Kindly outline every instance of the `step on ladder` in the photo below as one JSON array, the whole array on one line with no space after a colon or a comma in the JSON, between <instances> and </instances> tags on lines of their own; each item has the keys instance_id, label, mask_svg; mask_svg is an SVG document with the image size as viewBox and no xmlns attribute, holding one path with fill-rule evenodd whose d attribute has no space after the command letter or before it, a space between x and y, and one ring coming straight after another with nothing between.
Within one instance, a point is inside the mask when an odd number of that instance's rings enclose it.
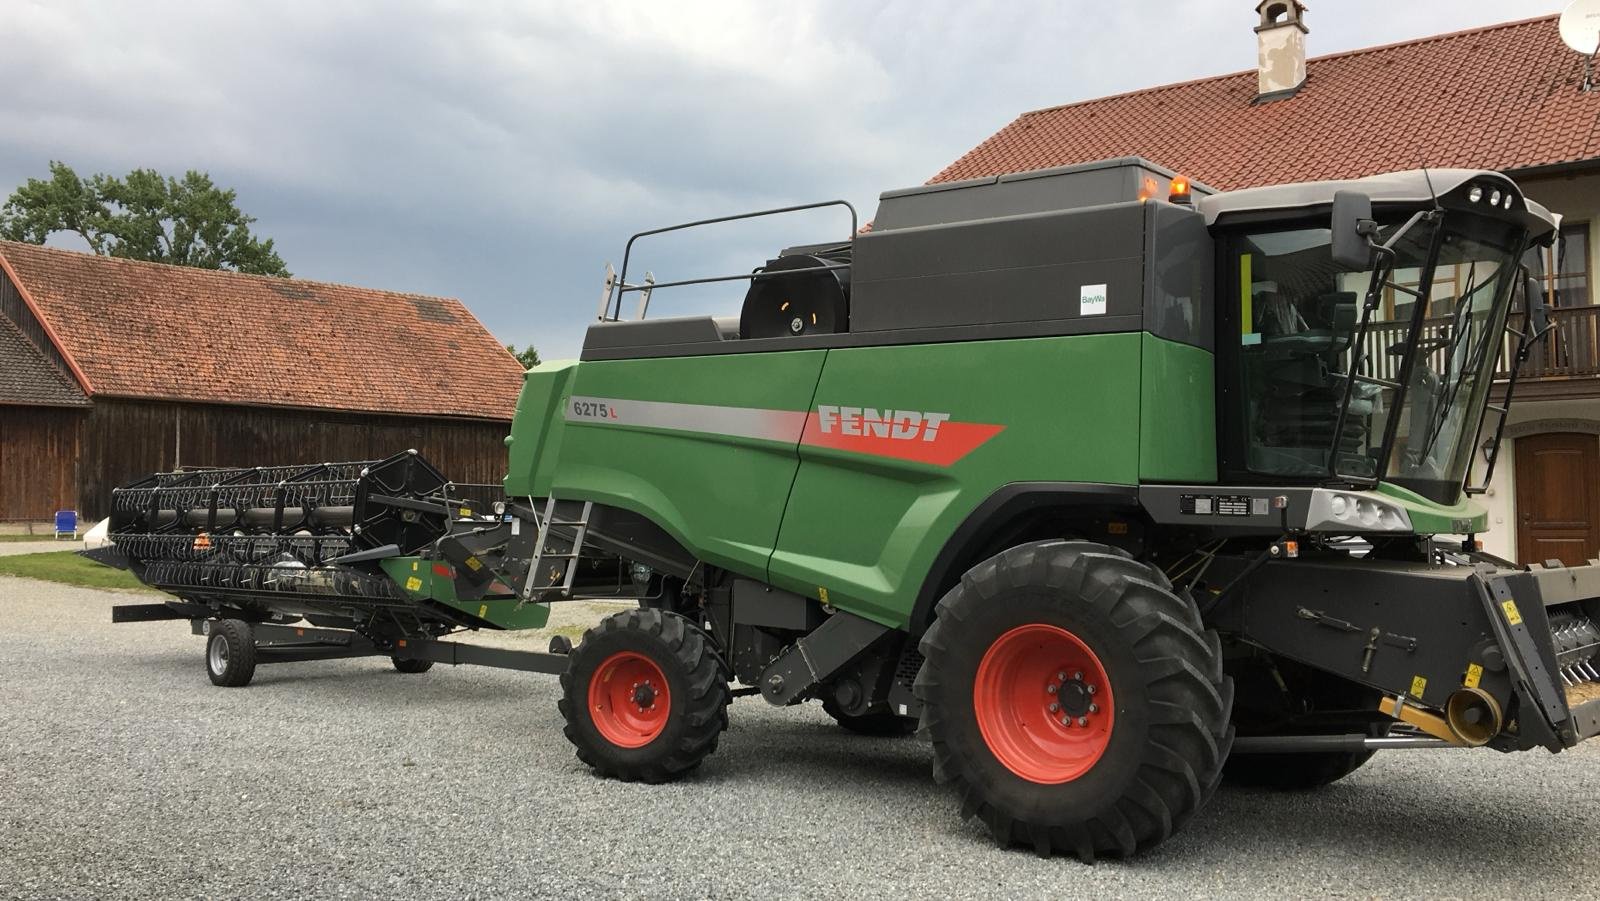
<instances>
[{"instance_id":1,"label":"step on ladder","mask_svg":"<svg viewBox=\"0 0 1600 901\"><path fill-rule=\"evenodd\" d=\"M543 516L536 522L537 534L534 553L519 601L517 609L534 600L542 600L545 595L554 592L564 597L570 596L577 569L577 563L582 551L593 506L591 501L584 501L579 519L574 521L556 521L557 498L552 496L547 499ZM558 526L576 528L570 552L563 554L546 554L546 545L551 536L553 528ZM551 584L536 586L542 564L548 561L566 561L563 578L559 586Z\"/></svg>"}]
</instances>

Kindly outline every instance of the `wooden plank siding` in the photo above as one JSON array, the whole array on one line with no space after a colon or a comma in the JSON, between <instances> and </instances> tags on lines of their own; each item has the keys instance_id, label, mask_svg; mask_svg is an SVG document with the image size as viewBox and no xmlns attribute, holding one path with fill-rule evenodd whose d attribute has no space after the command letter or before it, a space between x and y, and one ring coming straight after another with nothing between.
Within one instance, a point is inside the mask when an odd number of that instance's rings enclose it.
<instances>
[{"instance_id":1,"label":"wooden plank siding","mask_svg":"<svg viewBox=\"0 0 1600 901\"><path fill-rule=\"evenodd\" d=\"M83 423L79 469L81 506L85 515L93 520L108 514L112 489L153 472L171 470L178 461L185 468L313 463L381 458L413 447L451 479L460 483L498 483L505 476L507 422L431 419L199 404L180 404L99 397ZM181 434L181 460L175 453Z\"/></svg>"},{"instance_id":2,"label":"wooden plank siding","mask_svg":"<svg viewBox=\"0 0 1600 901\"><path fill-rule=\"evenodd\" d=\"M0 520L43 522L51 520L55 511L78 508L79 473L78 467L81 427L88 414L85 410L44 407L0 406Z\"/></svg>"}]
</instances>

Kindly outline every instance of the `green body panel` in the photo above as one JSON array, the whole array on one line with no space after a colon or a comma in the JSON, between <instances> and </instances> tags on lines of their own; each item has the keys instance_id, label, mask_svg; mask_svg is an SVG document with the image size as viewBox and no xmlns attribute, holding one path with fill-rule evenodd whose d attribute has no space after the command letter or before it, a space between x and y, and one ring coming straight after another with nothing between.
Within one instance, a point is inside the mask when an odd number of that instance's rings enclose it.
<instances>
[{"instance_id":1,"label":"green body panel","mask_svg":"<svg viewBox=\"0 0 1600 901\"><path fill-rule=\"evenodd\" d=\"M1382 481L1375 490L1407 509L1415 533L1424 535L1433 534L1480 534L1489 530L1487 509L1464 495L1455 505L1445 505L1425 498L1403 487Z\"/></svg>"},{"instance_id":2,"label":"green body panel","mask_svg":"<svg viewBox=\"0 0 1600 901\"><path fill-rule=\"evenodd\" d=\"M1197 347L1166 340L1146 333L1142 335L1139 464L1141 482L1185 482L1208 483L1217 481L1214 355Z\"/></svg>"},{"instance_id":3,"label":"green body panel","mask_svg":"<svg viewBox=\"0 0 1600 901\"><path fill-rule=\"evenodd\" d=\"M799 460L797 450L804 411L809 409L827 351L810 351L675 358L584 362L578 367L569 396L731 407L730 416L757 411L790 411L792 424L771 420L775 430L771 438L726 433L707 421L703 431L621 426L580 420L567 420L550 488L557 497L595 501L638 512L654 520L701 560L757 578L764 576ZM702 428L684 418L678 428Z\"/></svg>"},{"instance_id":4,"label":"green body panel","mask_svg":"<svg viewBox=\"0 0 1600 901\"><path fill-rule=\"evenodd\" d=\"M518 599L510 595L466 601L457 600L453 578L436 572L434 567L444 565L434 561L412 556L390 558L381 561L382 568L410 598L431 600L459 610L507 630L541 628L548 622L549 605L530 603L517 609Z\"/></svg>"},{"instance_id":5,"label":"green body panel","mask_svg":"<svg viewBox=\"0 0 1600 901\"><path fill-rule=\"evenodd\" d=\"M504 486L508 497L538 497L547 495L550 476L559 458L564 422L560 414L573 377L579 365L576 361L559 361L539 364L526 372L510 434L504 439L508 449L508 468Z\"/></svg>"},{"instance_id":6,"label":"green body panel","mask_svg":"<svg viewBox=\"0 0 1600 901\"><path fill-rule=\"evenodd\" d=\"M961 524L980 504L1010 482L1050 482L1137 485L1143 482L1216 483L1217 476L1213 357L1204 350L1139 332L1061 337L550 364L529 371L510 439L509 495L591 500L652 518L700 560L831 604L888 625L904 626L935 559ZM884 441L873 450L819 436L820 410L852 410L865 421L903 411L942 415L944 433L980 434L965 453L939 461L904 452L922 445ZM1440 506L1386 484L1379 489L1406 505L1419 532L1455 532L1464 519L1480 531L1487 516L1476 504Z\"/></svg>"},{"instance_id":7,"label":"green body panel","mask_svg":"<svg viewBox=\"0 0 1600 901\"><path fill-rule=\"evenodd\" d=\"M1007 483L1036 480L1136 484L1137 468L1138 334L1069 337L830 350L816 394L817 403L947 413L951 422L1000 425L1005 428L949 467L808 445L800 447L801 461L768 577L774 585L815 597L826 593L829 603L886 624L903 626L935 557L963 520L992 493Z\"/></svg>"}]
</instances>

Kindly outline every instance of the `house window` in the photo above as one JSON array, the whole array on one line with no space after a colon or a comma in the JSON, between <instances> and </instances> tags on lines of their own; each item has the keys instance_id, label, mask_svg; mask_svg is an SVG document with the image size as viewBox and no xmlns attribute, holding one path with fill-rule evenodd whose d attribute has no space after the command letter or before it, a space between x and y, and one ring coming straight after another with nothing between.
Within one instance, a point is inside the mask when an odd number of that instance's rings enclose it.
<instances>
[{"instance_id":1,"label":"house window","mask_svg":"<svg viewBox=\"0 0 1600 901\"><path fill-rule=\"evenodd\" d=\"M1589 222L1563 224L1558 250L1554 248L1544 251L1545 286L1549 304L1558 307L1588 306L1593 302L1590 295Z\"/></svg>"}]
</instances>

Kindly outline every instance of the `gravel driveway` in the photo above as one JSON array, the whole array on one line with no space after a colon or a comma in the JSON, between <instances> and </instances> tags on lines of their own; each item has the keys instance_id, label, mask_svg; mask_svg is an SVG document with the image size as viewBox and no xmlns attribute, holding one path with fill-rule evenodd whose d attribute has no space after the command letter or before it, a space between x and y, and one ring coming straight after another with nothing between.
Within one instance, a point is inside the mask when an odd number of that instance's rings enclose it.
<instances>
[{"instance_id":1,"label":"gravel driveway","mask_svg":"<svg viewBox=\"0 0 1600 901\"><path fill-rule=\"evenodd\" d=\"M837 730L816 705L776 711L755 697L738 700L720 749L684 783L653 787L598 780L577 762L561 733L554 678L468 667L401 676L381 659L263 667L248 689L214 689L203 674L200 643L181 622L111 626L108 607L132 596L0 578L0 897L690 897L939 898L1007 897L1595 896L1594 837L1600 830L1600 745L1556 756L1464 751L1391 752L1327 791L1296 796L1226 789L1175 840L1130 863L1080 864L994 848L979 827L958 820L954 799L930 781L928 747L916 741L861 738Z\"/></svg>"}]
</instances>

